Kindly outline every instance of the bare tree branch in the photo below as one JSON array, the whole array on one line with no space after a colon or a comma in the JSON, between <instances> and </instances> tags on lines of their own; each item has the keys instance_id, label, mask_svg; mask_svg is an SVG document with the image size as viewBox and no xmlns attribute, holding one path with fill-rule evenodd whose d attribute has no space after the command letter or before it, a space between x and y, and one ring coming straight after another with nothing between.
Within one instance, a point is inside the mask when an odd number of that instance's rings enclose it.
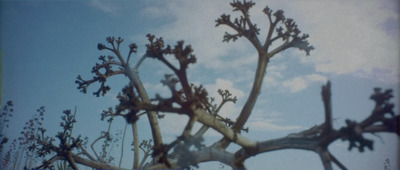
<instances>
[{"instance_id":1,"label":"bare tree branch","mask_svg":"<svg viewBox=\"0 0 400 170\"><path fill-rule=\"evenodd\" d=\"M347 170L348 168L345 167L342 163L337 160L337 158L336 158L330 153L329 152L329 156L332 161L333 162L340 168L343 170Z\"/></svg>"},{"instance_id":2,"label":"bare tree branch","mask_svg":"<svg viewBox=\"0 0 400 170\"><path fill-rule=\"evenodd\" d=\"M324 104L325 112L325 125L323 133L325 134L329 134L331 132L332 128L332 114L331 97L331 86L329 80L326 85L322 86L322 93L321 91L322 99Z\"/></svg>"},{"instance_id":3,"label":"bare tree branch","mask_svg":"<svg viewBox=\"0 0 400 170\"><path fill-rule=\"evenodd\" d=\"M134 151L133 169L180 169L195 166L202 162L217 161L236 169L246 169L245 162L250 157L269 152L286 149L300 149L318 154L325 169L332 169L332 162L342 169L347 168L327 150L330 144L340 139L349 143L349 150L356 147L361 153L367 148L373 151L373 141L364 137L365 133L387 132L400 134L399 127L399 116L393 112L394 104L389 101L393 97L392 90L375 89L371 99L375 102L375 106L371 114L365 119L360 122L352 120L345 120L346 125L336 130L332 125L331 83L322 86L321 94L324 107L325 120L320 124L297 133L290 134L281 138L258 141L253 141L241 135L241 131L248 131L244 126L252 113L259 96L270 59L286 49L293 48L303 51L308 55L315 48L308 43L308 34L302 34L295 22L291 18L286 18L282 10L274 12L266 6L263 11L267 16L269 24L267 36L263 45L259 40L259 29L251 20L249 10L256 4L251 1L242 1L234 0L231 4L234 12L238 11L240 16L231 20L230 15L223 14L216 21L216 26L225 25L233 29L235 33L224 33L223 42L234 41L241 37L245 37L254 47L258 54L258 61L251 90L235 122L228 117L222 117L219 113L224 105L228 102L235 103L237 99L228 91L217 90L222 99L221 103L215 105L214 99L208 97L208 93L202 85L197 86L190 82L187 73L188 66L197 62L192 47L180 41L174 46L165 45L162 37L157 38L149 33L146 54L141 57L132 69L129 64L132 54L137 52L136 44L129 44L130 51L126 59L122 57L120 49L123 39L111 37L106 39L109 46L98 44L98 49L111 51L116 57L117 61L111 56L103 56L99 57L100 62L92 68L92 73L96 75L91 80L83 80L79 75L76 82L80 90L85 93L90 85L96 82L100 82L100 87L93 95L105 95L111 88L104 84L108 78L115 75L124 74L129 80L128 84L117 97L120 103L115 107L115 114L111 107L102 113L102 121L105 117L122 116L132 127ZM118 168L111 165L95 152L94 143L104 138L109 138L110 128L92 143L91 147L97 159L93 158L84 148L79 135L76 139L71 134L75 119L66 111L61 126L65 129L56 136L61 142L57 145L53 144L54 139L39 134L37 140L40 146L37 153L43 157L50 154L57 154L39 168L45 167L57 160L66 160L73 169L77 168L77 164L100 169L119 169L121 165L121 160ZM165 98L157 94L154 99L150 99L138 73L138 69L147 57L156 59L172 70L173 74L167 74L161 83L169 88L172 96ZM168 113L189 116L181 136L169 143L164 144L158 121L160 114ZM147 114L152 135L152 139L139 144L137 121L142 114ZM202 144L203 135L211 128L223 135L222 139L209 146ZM236 152L232 153L225 150L232 141L240 147ZM192 135L195 122L201 123L202 127ZM153 158L149 163L145 164L147 159L151 154ZM145 153L139 164L140 151ZM80 153L86 155L89 159L79 157ZM82 152L76 154L74 149L80 149ZM277 48L272 49L272 43L278 43L273 46ZM171 62L171 57L178 62Z\"/></svg>"},{"instance_id":4,"label":"bare tree branch","mask_svg":"<svg viewBox=\"0 0 400 170\"><path fill-rule=\"evenodd\" d=\"M318 148L316 152L319 154L321 160L325 170L330 170L332 169L331 160L329 152L326 148Z\"/></svg>"},{"instance_id":5,"label":"bare tree branch","mask_svg":"<svg viewBox=\"0 0 400 170\"><path fill-rule=\"evenodd\" d=\"M132 129L134 136L133 134L134 142L133 140L134 148L134 154L133 169L138 169L139 167L139 158L140 154L139 145L139 138L138 133L137 126L136 122L133 122L132 125Z\"/></svg>"},{"instance_id":6,"label":"bare tree branch","mask_svg":"<svg viewBox=\"0 0 400 170\"><path fill-rule=\"evenodd\" d=\"M121 143L121 154L119 163L119 167L121 167L123 157L124 149L124 145L126 133L127 128L128 124L127 122L124 129L122 140Z\"/></svg>"}]
</instances>

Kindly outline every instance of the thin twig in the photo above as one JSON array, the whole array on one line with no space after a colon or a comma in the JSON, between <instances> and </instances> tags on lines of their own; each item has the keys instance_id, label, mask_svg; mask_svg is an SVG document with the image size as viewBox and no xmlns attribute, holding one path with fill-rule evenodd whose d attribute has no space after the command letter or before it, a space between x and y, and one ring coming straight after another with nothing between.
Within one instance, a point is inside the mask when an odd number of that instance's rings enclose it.
<instances>
[{"instance_id":1,"label":"thin twig","mask_svg":"<svg viewBox=\"0 0 400 170\"><path fill-rule=\"evenodd\" d=\"M125 137L128 124L127 122L124 129L124 130L121 146L121 155L119 165L120 168L121 166L123 157L124 145L124 141Z\"/></svg>"}]
</instances>

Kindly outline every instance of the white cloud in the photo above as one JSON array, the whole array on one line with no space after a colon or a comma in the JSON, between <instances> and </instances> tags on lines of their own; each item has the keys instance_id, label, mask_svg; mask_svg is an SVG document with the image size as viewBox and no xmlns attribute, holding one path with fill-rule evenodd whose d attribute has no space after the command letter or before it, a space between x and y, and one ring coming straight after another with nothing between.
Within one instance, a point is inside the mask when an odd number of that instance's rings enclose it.
<instances>
[{"instance_id":1,"label":"white cloud","mask_svg":"<svg viewBox=\"0 0 400 170\"><path fill-rule=\"evenodd\" d=\"M315 64L316 71L325 73L344 74L350 74L358 76L382 81L397 82L399 79L399 46L400 42L399 33L400 28L398 10L394 10L387 7L387 3L391 3L398 6L400 2L390 1L373 1L369 0L361 3L357 1L301 1L301 3L295 3L291 9L297 12L298 22L301 22L306 29L302 30L310 34L310 42L316 47L309 59L305 59ZM384 26L391 20L391 27Z\"/></svg>"},{"instance_id":2,"label":"white cloud","mask_svg":"<svg viewBox=\"0 0 400 170\"><path fill-rule=\"evenodd\" d=\"M315 83L326 83L328 79L325 77L321 75L317 74L311 74L304 76L300 76L292 78L293 79L286 80L282 82L282 86L287 89L292 93L295 93L303 90L307 88L310 84Z\"/></svg>"},{"instance_id":3,"label":"white cloud","mask_svg":"<svg viewBox=\"0 0 400 170\"><path fill-rule=\"evenodd\" d=\"M303 9L303 16L307 13L307 20L305 23L311 25L305 26L307 33L310 26L310 32L311 36L310 40L317 48L313 53L312 59L318 72L341 74L351 74L376 79L383 81L397 81L399 78L399 46L400 42L398 33L393 35L393 31L388 34L388 30L382 25L389 20L394 22L391 27L398 27L390 30L399 30L399 18L398 11L388 9L383 1L368 1L361 3L354 1L349 2L345 1L322 2L318 3L309 1L303 2L299 8ZM255 20L261 22L265 17L260 10L265 5L259 4L256 9L253 9L252 14ZM221 36L220 31L213 35ZM222 14L217 9L217 14ZM372 16L371 11L376 11ZM302 17L299 22L303 22ZM224 50L233 50L228 48ZM241 46L245 45L242 42ZM296 8L298 6L292 5Z\"/></svg>"},{"instance_id":4,"label":"white cloud","mask_svg":"<svg viewBox=\"0 0 400 170\"><path fill-rule=\"evenodd\" d=\"M395 34L399 24L393 23L390 27L383 24L388 25L388 21L399 22L398 10L388 9L386 3L390 2L396 5L396 2L387 1L367 1L363 4L356 1L299 1L288 3L288 1L273 1L266 3L258 2L250 14L261 30L261 37L265 36L267 22L262 10L266 4L275 10L283 9L287 17L294 18L300 29L304 32L310 34L310 41L316 48L309 57L301 57L302 62L313 63L318 74L305 75L286 80L283 75L287 68L274 68L274 64L269 66L264 82L266 87L283 88L290 92L298 92L307 88L311 83L324 82L326 78L319 74L349 74L359 77L363 77L381 81L397 82L399 78L399 36L390 34ZM233 43L222 43L222 37L225 31L231 32L228 27L222 26L215 28L215 20L223 13L235 15L226 1L174 1L144 8L142 13L157 18L162 17L167 18L172 22L149 31L163 37L170 43L174 44L177 40L185 40L186 44L191 44L198 59L198 63L192 69L200 68L237 72L241 79L254 76L241 76L254 69L257 59L256 52L246 40L240 39ZM299 55L296 51L293 55Z\"/></svg>"},{"instance_id":5,"label":"white cloud","mask_svg":"<svg viewBox=\"0 0 400 170\"><path fill-rule=\"evenodd\" d=\"M285 64L281 64L279 65L270 65L268 66L266 76L264 77L264 81L265 87L269 89L274 88L275 88L279 87L281 82L284 77L282 73L287 69L287 66Z\"/></svg>"},{"instance_id":6,"label":"white cloud","mask_svg":"<svg viewBox=\"0 0 400 170\"><path fill-rule=\"evenodd\" d=\"M359 77L364 77L380 81L397 82L400 77L399 68L400 43L399 32L399 9L392 7L399 4L395 1L378 1L368 0L362 3L355 1L274 1L266 3L257 2L250 14L253 20L261 30L261 40L265 37L267 21L262 9L267 5L274 10L283 9L287 17L294 18L300 29L304 32L310 34L309 42L316 47L309 58L301 57L302 61L314 64L316 71L321 73L344 74L349 74ZM226 13L232 15L236 15L226 1L173 1L157 6L153 6L143 9L143 13L156 17L168 17L172 22L150 31L169 40L173 43L178 40L184 40L188 44L192 44L199 64L207 68L219 70L254 65L257 59L254 48L243 38L233 43L221 43L225 31L232 32L228 27L222 26L215 28L215 21L221 14ZM266 78L270 83L274 80Z\"/></svg>"},{"instance_id":7,"label":"white cloud","mask_svg":"<svg viewBox=\"0 0 400 170\"><path fill-rule=\"evenodd\" d=\"M308 81L313 82L319 82L326 83L328 80L326 77L318 74L308 74L310 75L306 75L305 77Z\"/></svg>"},{"instance_id":8,"label":"white cloud","mask_svg":"<svg viewBox=\"0 0 400 170\"><path fill-rule=\"evenodd\" d=\"M115 14L116 13L118 9L116 5L116 3L108 2L106 1L92 0L88 2L88 5L103 12L111 14Z\"/></svg>"},{"instance_id":9,"label":"white cloud","mask_svg":"<svg viewBox=\"0 0 400 170\"><path fill-rule=\"evenodd\" d=\"M154 19L158 18L167 17L169 16L164 14L169 13L168 8L163 8L160 6L150 6L145 8L140 12L146 16L148 16Z\"/></svg>"},{"instance_id":10,"label":"white cloud","mask_svg":"<svg viewBox=\"0 0 400 170\"><path fill-rule=\"evenodd\" d=\"M289 89L291 93L295 93L305 89L306 87L307 89L308 84L304 78L300 77L295 77L295 78L288 80L287 80L282 83L283 87L287 88Z\"/></svg>"},{"instance_id":11,"label":"white cloud","mask_svg":"<svg viewBox=\"0 0 400 170\"><path fill-rule=\"evenodd\" d=\"M273 89L278 92L287 92L294 93L299 92L305 89L311 85L315 83L325 83L329 80L324 76L319 74L314 73L306 75L298 76L293 78L287 79L283 73L287 72L288 67L284 64L279 64L277 65L270 65L267 70L267 75L266 75L264 80L265 88L270 90Z\"/></svg>"},{"instance_id":12,"label":"white cloud","mask_svg":"<svg viewBox=\"0 0 400 170\"><path fill-rule=\"evenodd\" d=\"M173 45L177 41L184 40L186 44L191 44L198 60L198 64L207 68L218 69L225 69L228 67L234 67L234 65L242 66L250 63L254 63L258 59L253 57L256 52L254 48L248 48L249 43L243 39L237 40L236 42L224 43L221 41L225 31L232 31L226 26L215 27L215 21L222 13L231 13L232 10L228 2L224 1L168 1L170 2L158 6L154 6L143 9L144 14L156 17L158 16L172 18L172 22L166 25L161 26L150 31L158 36L162 36L167 41ZM233 56L229 54L235 54Z\"/></svg>"}]
</instances>

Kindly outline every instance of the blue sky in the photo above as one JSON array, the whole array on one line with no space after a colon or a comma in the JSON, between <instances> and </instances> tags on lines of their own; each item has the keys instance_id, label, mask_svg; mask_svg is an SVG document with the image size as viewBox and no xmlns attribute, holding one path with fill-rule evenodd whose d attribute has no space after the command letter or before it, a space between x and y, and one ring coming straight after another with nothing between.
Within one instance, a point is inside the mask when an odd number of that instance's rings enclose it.
<instances>
[{"instance_id":1,"label":"blue sky","mask_svg":"<svg viewBox=\"0 0 400 170\"><path fill-rule=\"evenodd\" d=\"M117 104L116 95L128 81L124 76L112 78L108 81L112 88L108 95L98 98L90 94L82 94L76 88L75 79L79 74L86 78L91 78L90 71L98 56L108 54L97 50L97 42L105 43L105 38L109 36L121 37L125 39L122 50L125 56L128 52L127 44L134 42L140 47L133 63L145 52L146 34L151 33L164 38L167 43L173 45L180 40L185 40L185 44L191 44L198 59L197 64L189 66L190 81L196 84L203 84L211 96L216 96L216 90L220 88L229 90L238 97L238 103L225 106L222 115L235 119L250 90L257 59L255 49L244 39L224 44L221 39L225 31L232 32L229 28L222 26L215 28L215 20L223 13L233 14L227 1L119 1L112 3L108 1L60 1L56 2L44 1L0 1L0 47L2 55L2 85L1 102L13 100L15 107L15 114L8 132L10 137L22 130L23 123L31 118L39 106L46 106L45 126L49 130L47 135L54 135L59 129L59 119L64 109L78 108L76 132L94 140L107 126L99 120L101 111ZM288 50L274 57L269 65L260 97L251 118L246 125L250 128L250 133L243 135L253 140L265 140L280 137L303 130L323 122L323 107L320 95L321 86L329 79L332 83L333 116L336 120L333 125L337 128L343 125L346 118L360 121L371 113L374 103L368 99L374 87L392 88L396 95L393 101L397 105L395 110L399 110L399 48L400 41L399 2L394 0L374 1L322 1L312 0L290 1L257 1L250 14L253 20L261 30L260 40L265 37L267 21L262 9L267 5L274 10L283 9L287 17L294 18L301 31L310 35L309 42L316 48L307 58L304 53L294 50ZM390 159L393 166L397 166L399 139L394 135L381 134L384 142L374 136L367 136L375 140L375 150L362 153L347 150L347 142L338 141L329 147L333 154L350 169L383 169L384 160ZM308 151L286 150L263 154L247 160L248 169L259 169L267 166L271 169L322 169L322 165L317 155ZM156 94L169 95L168 89L159 83L165 73L172 73L156 60L146 59L140 69L140 75L151 97ZM177 123L188 118L168 115L161 123L165 141L171 141L180 133L179 129L184 126ZM146 119L142 118L139 122L140 140L150 138L149 130ZM207 134L206 143L210 143L220 138L218 134L212 131ZM117 119L113 127L114 131L122 130L125 124L123 119ZM211 166L218 167L218 162L211 165L199 165L202 170ZM128 155L124 161L125 167L131 167ZM88 92L96 90L96 84Z\"/></svg>"}]
</instances>

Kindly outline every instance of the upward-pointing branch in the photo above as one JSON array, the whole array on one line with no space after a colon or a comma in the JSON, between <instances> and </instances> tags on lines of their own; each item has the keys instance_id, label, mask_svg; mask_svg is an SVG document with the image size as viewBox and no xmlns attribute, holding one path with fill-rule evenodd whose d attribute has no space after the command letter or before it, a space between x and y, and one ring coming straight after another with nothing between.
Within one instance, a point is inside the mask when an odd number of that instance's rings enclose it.
<instances>
[{"instance_id":1,"label":"upward-pointing branch","mask_svg":"<svg viewBox=\"0 0 400 170\"><path fill-rule=\"evenodd\" d=\"M249 96L238 117L233 127L232 127L235 132L239 132L247 121L255 105L259 95L260 94L264 76L265 76L265 71L267 67L269 61L268 58L259 53L259 58L255 76L252 88Z\"/></svg>"},{"instance_id":2,"label":"upward-pointing branch","mask_svg":"<svg viewBox=\"0 0 400 170\"><path fill-rule=\"evenodd\" d=\"M300 31L294 21L285 17L281 9L274 13L267 7L264 9L264 13L267 15L270 22L270 26L265 44L262 46L257 36L259 33L256 25L251 23L248 10L256 3L249 1L235 1L230 5L235 9L232 11L241 11L243 15L239 18L235 18L234 22L232 22L229 15L223 14L220 18L216 20L216 26L225 25L234 29L238 34L232 34L226 33L224 37L223 41L228 42L232 39L234 41L240 37L244 36L249 40L256 49L258 53L258 61L255 75L252 88L245 104L236 120L236 122L232 128L236 132L240 132L250 116L260 93L263 81L269 61L275 54L292 47L305 51L308 56L311 49L315 49L307 42L308 34L299 35ZM270 52L268 50L273 41L277 40L279 38L272 38L274 30L279 22L283 25L276 30L277 37L282 38L283 42L282 44ZM224 148L227 147L229 143L226 138L219 142L220 146ZM272 14L275 18L272 22Z\"/></svg>"},{"instance_id":3,"label":"upward-pointing branch","mask_svg":"<svg viewBox=\"0 0 400 170\"><path fill-rule=\"evenodd\" d=\"M323 133L325 134L329 134L331 132L332 128L332 114L331 97L331 85L329 81L328 81L326 85L322 86L322 93L321 91L322 99L324 104L325 112L325 125Z\"/></svg>"},{"instance_id":4,"label":"upward-pointing branch","mask_svg":"<svg viewBox=\"0 0 400 170\"><path fill-rule=\"evenodd\" d=\"M125 73L130 80L130 81L134 83L136 89L140 97L144 103L149 103L151 102L149 97L140 79L137 71L132 69L127 65L125 67L126 73ZM160 129L156 114L154 111L148 111L148 117L150 124L154 141L154 146L160 146L162 143L162 138Z\"/></svg>"}]
</instances>

